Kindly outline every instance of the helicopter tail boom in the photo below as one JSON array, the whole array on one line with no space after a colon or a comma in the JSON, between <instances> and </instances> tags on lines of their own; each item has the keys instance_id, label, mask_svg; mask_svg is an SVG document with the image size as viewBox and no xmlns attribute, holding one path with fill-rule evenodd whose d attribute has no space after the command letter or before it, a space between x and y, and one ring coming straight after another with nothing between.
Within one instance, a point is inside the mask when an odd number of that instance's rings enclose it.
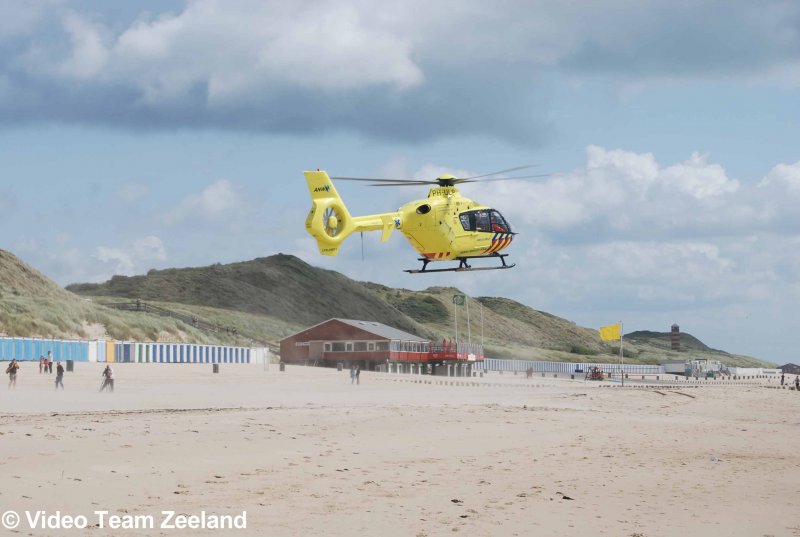
<instances>
[{"instance_id":1,"label":"helicopter tail boom","mask_svg":"<svg viewBox=\"0 0 800 537\"><path fill-rule=\"evenodd\" d=\"M354 232L363 231L382 230L382 241L387 241L393 229L400 228L400 219L398 213L389 213L356 217L351 216L342 199L339 195L327 173L323 171L304 172L312 202L312 207L306 220L306 230L316 239L320 253L324 255L336 256L343 241Z\"/></svg>"}]
</instances>

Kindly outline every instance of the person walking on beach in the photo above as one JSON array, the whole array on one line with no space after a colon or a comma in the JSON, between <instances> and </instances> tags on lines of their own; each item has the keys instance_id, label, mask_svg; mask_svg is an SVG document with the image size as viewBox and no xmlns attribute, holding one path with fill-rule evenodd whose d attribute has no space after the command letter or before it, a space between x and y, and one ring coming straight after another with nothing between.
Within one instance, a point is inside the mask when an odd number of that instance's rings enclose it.
<instances>
[{"instance_id":1,"label":"person walking on beach","mask_svg":"<svg viewBox=\"0 0 800 537\"><path fill-rule=\"evenodd\" d=\"M113 371L110 365L107 365L105 369L103 370L102 375L104 378L103 384L101 386L100 390L101 392L107 388L110 392L114 392L114 386Z\"/></svg>"},{"instance_id":2,"label":"person walking on beach","mask_svg":"<svg viewBox=\"0 0 800 537\"><path fill-rule=\"evenodd\" d=\"M360 367L356 367L355 373L356 383L357 385L360 384Z\"/></svg>"},{"instance_id":3,"label":"person walking on beach","mask_svg":"<svg viewBox=\"0 0 800 537\"><path fill-rule=\"evenodd\" d=\"M53 364L52 356L52 352L48 350L48 356L47 361L45 365L46 365L48 373L52 374L52 362Z\"/></svg>"},{"instance_id":4,"label":"person walking on beach","mask_svg":"<svg viewBox=\"0 0 800 537\"><path fill-rule=\"evenodd\" d=\"M356 369L354 365L352 365L350 370L351 384L354 384L356 379Z\"/></svg>"},{"instance_id":5,"label":"person walking on beach","mask_svg":"<svg viewBox=\"0 0 800 537\"><path fill-rule=\"evenodd\" d=\"M782 373L781 378L781 386L784 386L785 382L785 373Z\"/></svg>"},{"instance_id":6,"label":"person walking on beach","mask_svg":"<svg viewBox=\"0 0 800 537\"><path fill-rule=\"evenodd\" d=\"M8 388L16 387L16 382L17 372L20 366L16 359L12 359L12 360L6 370L6 372L9 376L9 381Z\"/></svg>"},{"instance_id":7,"label":"person walking on beach","mask_svg":"<svg viewBox=\"0 0 800 537\"><path fill-rule=\"evenodd\" d=\"M56 372L55 387L57 391L59 385L64 390L63 380L64 368L59 361L57 364Z\"/></svg>"},{"instance_id":8,"label":"person walking on beach","mask_svg":"<svg viewBox=\"0 0 800 537\"><path fill-rule=\"evenodd\" d=\"M796 391L800 391L800 375L797 375L795 379L795 389Z\"/></svg>"}]
</instances>

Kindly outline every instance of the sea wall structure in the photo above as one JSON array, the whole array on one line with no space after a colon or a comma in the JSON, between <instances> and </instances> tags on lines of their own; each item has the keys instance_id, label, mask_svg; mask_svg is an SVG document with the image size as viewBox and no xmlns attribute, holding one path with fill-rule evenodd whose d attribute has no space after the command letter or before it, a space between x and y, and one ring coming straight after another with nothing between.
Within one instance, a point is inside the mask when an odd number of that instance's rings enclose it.
<instances>
[{"instance_id":1,"label":"sea wall structure","mask_svg":"<svg viewBox=\"0 0 800 537\"><path fill-rule=\"evenodd\" d=\"M524 372L530 369L535 373L566 373L585 372L596 366L606 373L619 373L621 370L628 374L645 375L656 375L665 374L662 366L656 365L596 363L584 363L516 360L484 358L483 362L475 365L474 370L493 371Z\"/></svg>"}]
</instances>

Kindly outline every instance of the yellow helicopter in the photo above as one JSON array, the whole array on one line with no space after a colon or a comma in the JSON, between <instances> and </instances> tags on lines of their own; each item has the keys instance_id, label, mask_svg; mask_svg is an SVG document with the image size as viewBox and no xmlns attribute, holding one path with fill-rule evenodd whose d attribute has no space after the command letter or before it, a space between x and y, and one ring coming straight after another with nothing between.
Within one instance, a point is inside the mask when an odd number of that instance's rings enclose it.
<instances>
[{"instance_id":1,"label":"yellow helicopter","mask_svg":"<svg viewBox=\"0 0 800 537\"><path fill-rule=\"evenodd\" d=\"M306 230L316 239L321 255L337 256L341 244L351 233L378 230L382 231L382 241L387 241L395 229L400 230L421 256L422 268L405 272L414 273L507 269L516 266L505 262L506 254L499 253L510 245L515 235L506 219L496 210L461 196L456 184L472 182L545 177L551 174L499 178L493 176L531 167L524 166L478 176L461 178L450 175L443 175L431 181L417 180L333 177L337 180L370 182L372 186L438 185L429 190L427 198L406 203L395 212L353 217L349 212L327 173L321 170L304 172L312 202L312 207L306 220ZM473 268L467 261L480 258L492 258L501 260L499 266ZM426 268L431 261L459 261L458 267L433 269Z\"/></svg>"}]
</instances>

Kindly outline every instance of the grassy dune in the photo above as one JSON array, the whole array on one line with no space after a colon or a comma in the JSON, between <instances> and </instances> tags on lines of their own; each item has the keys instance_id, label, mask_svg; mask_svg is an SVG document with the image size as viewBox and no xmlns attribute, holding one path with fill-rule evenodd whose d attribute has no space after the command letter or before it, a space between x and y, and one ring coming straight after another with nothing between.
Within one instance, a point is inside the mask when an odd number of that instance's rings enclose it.
<instances>
[{"instance_id":1,"label":"grassy dune","mask_svg":"<svg viewBox=\"0 0 800 537\"><path fill-rule=\"evenodd\" d=\"M280 338L333 317L378 321L435 341L454 336L455 315L458 315L459 337L467 340L467 307L454 307L451 298L461 290L449 287L434 287L421 291L391 288L377 284L354 281L337 272L316 268L293 256L281 254L240 263L181 269L152 270L145 275L131 277L117 276L102 284L72 284L65 290L9 253L0 249L0 332L9 335L69 338L106 337L123 340L199 342L277 347ZM476 297L469 300L471 341L484 343L487 357L583 362L616 362L619 347L601 342L596 331L503 297ZM642 332L625 337L625 362L658 364L663 359L709 358L740 366L772 366L770 362L710 349L689 334L682 334L681 352L670 351L668 333ZM202 331L177 319L145 313L115 310L105 305L139 300L222 327L236 327L236 333Z\"/></svg>"}]
</instances>

